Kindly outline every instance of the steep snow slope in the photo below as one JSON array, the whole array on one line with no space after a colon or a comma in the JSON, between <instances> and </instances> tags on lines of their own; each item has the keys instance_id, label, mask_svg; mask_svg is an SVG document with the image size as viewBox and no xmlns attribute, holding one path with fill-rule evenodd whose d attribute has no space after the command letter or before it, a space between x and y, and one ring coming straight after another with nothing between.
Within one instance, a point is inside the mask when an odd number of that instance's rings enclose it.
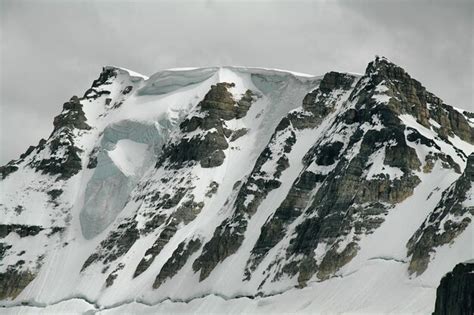
<instances>
[{"instance_id":1,"label":"steep snow slope","mask_svg":"<svg viewBox=\"0 0 474 315\"><path fill-rule=\"evenodd\" d=\"M0 277L2 302L10 312L62 311L145 312L413 312L428 313L433 311L436 287L442 276L459 262L472 258L472 176L474 141L471 113L463 112L443 103L404 71L384 58L376 58L362 75L332 72L320 77L269 69L236 67L172 69L156 73L148 78L121 68L107 66L82 98L73 97L55 120L53 134L1 169ZM32 306L15 306L25 301Z\"/></svg>"}]
</instances>

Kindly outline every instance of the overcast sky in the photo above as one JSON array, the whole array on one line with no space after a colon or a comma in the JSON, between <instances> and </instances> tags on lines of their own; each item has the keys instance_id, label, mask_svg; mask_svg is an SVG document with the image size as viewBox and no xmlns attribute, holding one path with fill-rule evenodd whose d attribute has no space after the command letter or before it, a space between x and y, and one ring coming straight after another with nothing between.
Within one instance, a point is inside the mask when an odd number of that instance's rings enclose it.
<instances>
[{"instance_id":1,"label":"overcast sky","mask_svg":"<svg viewBox=\"0 0 474 315\"><path fill-rule=\"evenodd\" d=\"M62 104L73 95L82 95L99 73L103 65L117 65L148 75L166 68L191 66L238 65L272 67L320 75L331 70L362 72L376 54L383 55L403 67L430 90L449 104L473 111L473 1L339 1L247 1L173 1L168 2L146 1L36 1L0 0L0 72L0 166L14 158L51 132L53 117L61 111Z\"/></svg>"}]
</instances>

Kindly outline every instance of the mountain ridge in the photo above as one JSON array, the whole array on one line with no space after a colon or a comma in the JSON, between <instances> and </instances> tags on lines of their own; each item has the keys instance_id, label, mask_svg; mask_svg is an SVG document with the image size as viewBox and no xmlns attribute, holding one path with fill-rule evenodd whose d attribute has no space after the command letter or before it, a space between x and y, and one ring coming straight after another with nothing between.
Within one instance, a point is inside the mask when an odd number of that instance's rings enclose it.
<instances>
[{"instance_id":1,"label":"mountain ridge","mask_svg":"<svg viewBox=\"0 0 474 315\"><path fill-rule=\"evenodd\" d=\"M473 257L459 251L468 248L473 209L469 176L474 139L472 115L445 104L399 67L384 58L378 57L367 66L365 75L331 72L322 76L302 77L283 71L251 68L227 67L161 71L148 78L121 68L106 67L82 98L72 97L55 120L52 136L1 169L5 219L1 256L4 261L1 280L6 286L1 299L34 300L47 304L68 295L82 295L104 307L137 297L152 304L166 296L173 300L212 294L227 296L257 296L283 292L295 287L308 287L315 292L353 274L363 274L372 267L376 280L389 270L395 274L389 282L420 297L420 302L407 310L425 312L433 308L435 289L425 294L422 286L434 286L456 263ZM397 299L391 302L358 304L363 310L397 310ZM319 300L310 310L351 310L347 304L339 306ZM427 230L424 219L442 212L442 219L434 231ZM442 240L429 245L419 243L420 235L438 235ZM27 238L42 245L33 250L26 245ZM387 288L378 294L386 302L390 292ZM386 262L375 263L377 257L396 262L399 267ZM59 278L61 274L69 274L71 283ZM409 291L403 281L415 281ZM47 269L56 271L58 277L51 278ZM405 295L396 290L394 295L400 299ZM447 221L451 233L443 233ZM367 288L365 295L374 294L374 289ZM446 208L455 198L457 206ZM414 212L421 204L427 209ZM43 212L31 211L39 205ZM15 258L26 254L30 259Z\"/></svg>"}]
</instances>

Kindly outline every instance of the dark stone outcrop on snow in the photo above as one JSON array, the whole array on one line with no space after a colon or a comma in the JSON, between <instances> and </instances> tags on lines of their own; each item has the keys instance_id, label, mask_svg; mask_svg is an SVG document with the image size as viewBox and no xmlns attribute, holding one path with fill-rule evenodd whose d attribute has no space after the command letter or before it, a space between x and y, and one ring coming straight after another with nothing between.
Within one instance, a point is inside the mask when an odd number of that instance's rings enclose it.
<instances>
[{"instance_id":1,"label":"dark stone outcrop on snow","mask_svg":"<svg viewBox=\"0 0 474 315\"><path fill-rule=\"evenodd\" d=\"M139 237L139 232L137 228L136 229L137 223L134 216L132 218L124 220L101 242L95 252L87 258L82 267L81 272L88 268L92 263L101 262L108 268L108 264L116 260L128 252L128 251Z\"/></svg>"},{"instance_id":2,"label":"dark stone outcrop on snow","mask_svg":"<svg viewBox=\"0 0 474 315\"><path fill-rule=\"evenodd\" d=\"M115 78L117 75L117 71L115 68L111 67L103 67L98 79L94 80L92 86L92 88L96 88L105 85L111 84L111 79Z\"/></svg>"},{"instance_id":3,"label":"dark stone outcrop on snow","mask_svg":"<svg viewBox=\"0 0 474 315\"><path fill-rule=\"evenodd\" d=\"M13 173L18 170L18 166L14 165L15 161L11 161L6 165L0 167L0 179L4 179L9 175L12 173Z\"/></svg>"},{"instance_id":4,"label":"dark stone outcrop on snow","mask_svg":"<svg viewBox=\"0 0 474 315\"><path fill-rule=\"evenodd\" d=\"M407 244L408 254L411 258L409 268L410 273L422 274L428 266L430 259L430 255L438 247L451 242L468 227L471 222L474 215L474 207L463 206L463 202L468 198L467 194L474 182L474 154L471 154L468 159L466 167L463 174L444 192L441 199L434 210L428 216L422 224L410 239Z\"/></svg>"},{"instance_id":5,"label":"dark stone outcrop on snow","mask_svg":"<svg viewBox=\"0 0 474 315\"><path fill-rule=\"evenodd\" d=\"M63 109L62 113L54 118L53 126L55 130L59 130L60 128L65 127L72 129L74 128L77 129L88 130L92 128L86 123L87 119L86 119L84 111L82 109L83 105L79 102L79 98L77 96L73 96L69 102L67 102L63 105Z\"/></svg>"},{"instance_id":6,"label":"dark stone outcrop on snow","mask_svg":"<svg viewBox=\"0 0 474 315\"><path fill-rule=\"evenodd\" d=\"M180 223L187 224L195 219L195 218L200 212L204 206L204 202L194 202L194 195L189 195L169 217L165 226L151 247L146 252L144 256L139 263L133 275L134 278L138 276L148 269L148 268L153 262L156 256L161 252L164 247L175 234ZM172 208L178 205L179 201L183 200L184 192L182 196L181 196L171 204L167 203L163 208Z\"/></svg>"},{"instance_id":7,"label":"dark stone outcrop on snow","mask_svg":"<svg viewBox=\"0 0 474 315\"><path fill-rule=\"evenodd\" d=\"M152 246L146 251L144 256L139 263L135 271L133 276L134 278L138 276L148 269L149 266L151 265L155 258L174 235L176 233L177 229L176 223L172 222L170 224L166 225Z\"/></svg>"},{"instance_id":8,"label":"dark stone outcrop on snow","mask_svg":"<svg viewBox=\"0 0 474 315\"><path fill-rule=\"evenodd\" d=\"M377 91L376 86L383 81L375 76L376 70L369 68L365 76L360 79L349 98L355 105L337 118L333 128L343 129L354 128L355 132L350 133L347 145L339 141L322 141L309 150L304 159L306 167L313 166L333 169L328 173L317 173L307 170L302 172L293 185L285 199L275 213L262 227L261 232L247 265L246 279L250 278L252 271L256 269L268 252L284 238L290 224L303 214L308 217L296 226L286 252L287 263L281 267L273 279L276 280L285 273L291 276L298 274L298 282L303 286L316 272L318 279L327 279L355 256L359 248L357 244L362 235L370 234L383 222L390 205L401 202L411 195L421 180L411 172L419 169L421 164L414 149L408 145L405 136L405 127L394 110L389 105L377 103L373 98ZM383 164L400 170L404 175L394 179L382 173L372 178L366 178L366 171L372 167L371 155L381 150L384 154ZM320 245L328 248L317 262L313 252ZM372 124L376 114L381 126L368 131L365 126ZM334 79L323 80L323 89L329 89ZM341 88L351 86L343 77ZM356 155L351 156L357 146Z\"/></svg>"},{"instance_id":9,"label":"dark stone outcrop on snow","mask_svg":"<svg viewBox=\"0 0 474 315\"><path fill-rule=\"evenodd\" d=\"M82 168L82 164L80 156L82 150L75 145L75 139L74 132L77 130L90 130L91 128L88 124L79 99L75 96L69 101L64 104L62 113L54 118L54 130L47 142L37 148L38 154L45 150L49 150L49 158L39 159L34 158L28 165L45 174L54 175L58 175L57 180L65 180L77 174Z\"/></svg>"},{"instance_id":10,"label":"dark stone outcrop on snow","mask_svg":"<svg viewBox=\"0 0 474 315\"><path fill-rule=\"evenodd\" d=\"M224 221L217 227L211 240L205 244L202 253L193 264L194 271L200 271L200 281L206 279L217 264L236 252L240 247L243 241L249 218L256 212L261 203L271 191L280 187L281 183L279 179L284 171L290 166L287 155L291 152L296 140L295 129L314 128L334 109L334 103L326 104L328 99L335 100L347 89L349 89L354 80L353 76L333 72L326 75L321 82L324 92L317 89L306 96L303 101L303 109L307 111L305 114L294 112L281 120L268 144L259 156L249 177L239 190L234 206L234 212L232 216ZM264 164L272 160L276 161L276 166L272 175L261 170ZM334 91L335 95L330 94Z\"/></svg>"},{"instance_id":11,"label":"dark stone outcrop on snow","mask_svg":"<svg viewBox=\"0 0 474 315\"><path fill-rule=\"evenodd\" d=\"M106 279L105 283L106 287L108 287L112 286L115 280L118 276L118 272L124 268L125 266L125 264L123 263L119 263L115 269L110 273Z\"/></svg>"},{"instance_id":12,"label":"dark stone outcrop on snow","mask_svg":"<svg viewBox=\"0 0 474 315\"><path fill-rule=\"evenodd\" d=\"M53 124L54 129L48 140L42 140L36 147L30 146L26 152L20 156L20 159L9 162L7 165L0 167L0 178L3 179L18 169L18 164L35 151L39 154L46 149L49 149L48 158L40 159L35 156L28 163L30 166L44 174L57 175L59 180L66 180L76 174L82 169L80 155L81 151L75 144L75 138L74 131L81 130L86 131L91 129L87 122L81 101L88 98L96 99L104 94L111 94L106 90L96 90L99 86L110 84L110 80L116 76L116 71L112 68L104 68L98 79L94 81L91 88L87 91L82 99L74 95L68 102L64 103L62 112L54 118ZM58 152L63 152L62 155L57 155Z\"/></svg>"},{"instance_id":13,"label":"dark stone outcrop on snow","mask_svg":"<svg viewBox=\"0 0 474 315\"><path fill-rule=\"evenodd\" d=\"M202 101L198 104L199 114L191 117L182 122L180 126L181 131L184 133L184 137L177 142L168 144L164 149L163 154L157 164L157 168L163 165L167 167L178 168L182 167L191 162L199 162L202 167L209 168L220 166L224 162L225 156L224 151L229 147L228 140L232 135L234 131L227 129L225 121L235 119L239 119L245 116L251 105L254 100L254 94L248 89L239 101L235 101L228 89L234 87L234 83L224 83L213 85ZM200 131L198 135L187 137L187 133L195 132L196 130Z\"/></svg>"},{"instance_id":14,"label":"dark stone outcrop on snow","mask_svg":"<svg viewBox=\"0 0 474 315\"><path fill-rule=\"evenodd\" d=\"M6 272L0 273L0 300L11 299L15 299L31 281L35 279L35 275L29 271L21 271L17 269L22 264L18 264L15 266L9 266Z\"/></svg>"},{"instance_id":15,"label":"dark stone outcrop on snow","mask_svg":"<svg viewBox=\"0 0 474 315\"><path fill-rule=\"evenodd\" d=\"M172 255L164 265L157 276L153 285L153 288L157 289L166 279L171 278L176 275L179 271L187 262L190 256L199 250L201 246L201 242L200 239L193 239L188 242L184 241L179 244L177 248Z\"/></svg>"},{"instance_id":16,"label":"dark stone outcrop on snow","mask_svg":"<svg viewBox=\"0 0 474 315\"><path fill-rule=\"evenodd\" d=\"M117 74L117 69L110 67L104 67L98 79L94 81L91 88L87 90L82 100L75 95L67 102L63 105L63 109L60 115L56 116L53 123L54 129L48 140L41 143L35 148L39 155L49 149L48 158L41 159L34 157L28 164L35 169L42 172L43 174L58 175L57 180L66 180L75 175L82 169L82 164L81 157L82 150L76 146L75 139L77 133L83 131L87 131L91 129L87 121L81 102L88 99L96 99L105 94L111 94L108 90L98 88L111 84L113 79ZM89 163L90 167L94 167L93 163Z\"/></svg>"},{"instance_id":17,"label":"dark stone outcrop on snow","mask_svg":"<svg viewBox=\"0 0 474 315\"><path fill-rule=\"evenodd\" d=\"M466 142L474 143L474 128L470 126L465 116L451 106L444 104L442 100L426 90L424 86L419 82L411 77L404 69L390 62L386 59L382 57L377 57L373 62L369 63L365 73L369 74L374 85L376 85L384 81L390 81L390 90L389 95L392 97L389 103L389 108L398 114L409 114L415 117L420 124L430 129L431 124L429 121L430 117L441 126L437 131L441 137L445 138L449 136L457 135Z\"/></svg>"},{"instance_id":18,"label":"dark stone outcrop on snow","mask_svg":"<svg viewBox=\"0 0 474 315\"><path fill-rule=\"evenodd\" d=\"M460 263L450 272L445 275L441 280L436 293L435 309L432 315L449 315L474 314L474 262L470 262Z\"/></svg>"},{"instance_id":19,"label":"dark stone outcrop on snow","mask_svg":"<svg viewBox=\"0 0 474 315\"><path fill-rule=\"evenodd\" d=\"M20 155L20 158L16 160L12 160L5 165L0 167L0 180L2 180L12 173L16 172L19 168L19 164L22 162L31 154L37 149L39 150L43 149L46 143L46 139L41 139L38 144L37 146L29 146L29 147L24 153Z\"/></svg>"},{"instance_id":20,"label":"dark stone outcrop on snow","mask_svg":"<svg viewBox=\"0 0 474 315\"><path fill-rule=\"evenodd\" d=\"M285 130L290 126L289 119L283 119L277 127L275 132L266 148L259 156L249 177L239 190L234 205L235 210L233 215L229 218L225 220L217 227L211 240L207 242L204 246L202 254L193 262L193 270L196 272L200 271L200 282L208 277L217 264L236 252L243 242L248 219L256 212L261 203L266 197L270 191L278 188L282 183L278 180L282 172L290 166L285 155L290 152L295 142L295 133L289 128L287 133ZM273 174L268 174L262 170L263 165L272 159L276 159L276 167ZM278 159L274 156L278 153Z\"/></svg>"},{"instance_id":21,"label":"dark stone outcrop on snow","mask_svg":"<svg viewBox=\"0 0 474 315\"><path fill-rule=\"evenodd\" d=\"M54 155L48 158L37 161L34 161L29 164L39 171L40 171L44 174L55 175L59 175L58 179L66 180L75 175L82 169L81 160L79 155L82 151L76 147L72 136L66 132L61 132L57 138L53 138L48 144L51 152L64 152L63 156L56 156Z\"/></svg>"},{"instance_id":22,"label":"dark stone outcrop on snow","mask_svg":"<svg viewBox=\"0 0 474 315\"><path fill-rule=\"evenodd\" d=\"M323 119L335 110L336 103L341 100L345 93L350 90L356 79L356 77L350 74L335 72L328 72L323 78L320 83L318 88L309 93L304 97L302 105L302 111L295 111L287 115L287 117L292 123L295 128L300 129L313 128L319 125Z\"/></svg>"},{"instance_id":23,"label":"dark stone outcrop on snow","mask_svg":"<svg viewBox=\"0 0 474 315\"><path fill-rule=\"evenodd\" d=\"M5 238L9 234L13 232L14 233L21 237L35 236L36 235L43 230L43 227L34 225L9 224L0 224L0 238Z\"/></svg>"}]
</instances>

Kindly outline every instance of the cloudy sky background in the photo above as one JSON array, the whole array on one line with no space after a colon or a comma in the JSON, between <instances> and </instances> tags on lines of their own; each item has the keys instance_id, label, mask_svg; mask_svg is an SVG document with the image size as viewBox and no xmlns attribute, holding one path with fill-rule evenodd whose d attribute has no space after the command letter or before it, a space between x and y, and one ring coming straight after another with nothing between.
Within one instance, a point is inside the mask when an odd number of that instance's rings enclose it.
<instances>
[{"instance_id":1,"label":"cloudy sky background","mask_svg":"<svg viewBox=\"0 0 474 315\"><path fill-rule=\"evenodd\" d=\"M171 1L167 2L147 1L36 1L0 0L0 166L18 156L31 144L37 144L40 138L47 137L52 130L53 117L61 111L62 104L73 95L82 95L99 73L103 65L117 65L148 75L163 69L175 67L221 65L241 65L279 68L319 75L331 70L363 72L367 64L376 54L385 56L406 69L414 77L449 104L473 111L473 30L473 1L273 1Z\"/></svg>"}]
</instances>

